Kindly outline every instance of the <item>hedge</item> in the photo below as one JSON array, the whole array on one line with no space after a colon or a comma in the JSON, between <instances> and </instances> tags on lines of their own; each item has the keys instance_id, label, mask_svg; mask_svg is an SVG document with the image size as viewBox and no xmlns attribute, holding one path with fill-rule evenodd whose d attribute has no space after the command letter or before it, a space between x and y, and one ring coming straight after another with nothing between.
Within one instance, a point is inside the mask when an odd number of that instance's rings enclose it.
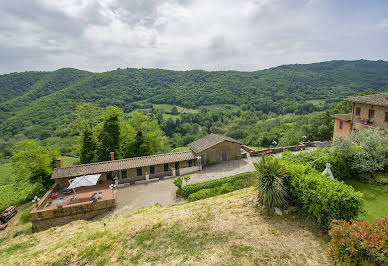
<instances>
[{"instance_id":1,"label":"hedge","mask_svg":"<svg viewBox=\"0 0 388 266\"><path fill-rule=\"evenodd\" d=\"M228 182L216 187L204 189L202 189L196 192L189 195L187 199L190 202L215 196L228 193L237 190L245 188L254 185L255 180L255 176L253 175L249 175L242 179L237 179L233 182Z\"/></svg>"},{"instance_id":2,"label":"hedge","mask_svg":"<svg viewBox=\"0 0 388 266\"><path fill-rule=\"evenodd\" d=\"M293 154L287 151L282 153L282 159L292 162L302 164L309 165L317 170L317 171L322 172L326 168L326 164L329 163L331 164L331 169L334 176L337 180L341 180L350 179L355 177L358 175L353 171L349 167L350 163L349 158L344 157L337 149L333 148L324 148L310 151Z\"/></svg>"},{"instance_id":3,"label":"hedge","mask_svg":"<svg viewBox=\"0 0 388 266\"><path fill-rule=\"evenodd\" d=\"M342 219L348 221L359 216L363 212L362 199L362 193L355 191L353 187L349 186L342 182L329 179L314 169L300 164L287 162L282 161L286 174L285 180L289 191L289 196L292 203L305 215L313 219L318 224L329 228L330 221Z\"/></svg>"},{"instance_id":4,"label":"hedge","mask_svg":"<svg viewBox=\"0 0 388 266\"><path fill-rule=\"evenodd\" d=\"M179 192L179 194L186 198L187 198L192 194L197 192L203 189L208 189L216 187L219 187L226 183L233 183L238 180L242 180L252 178L256 177L255 176L255 172L246 172L248 173L243 173L219 179L204 182L193 184L188 185L183 187Z\"/></svg>"}]
</instances>

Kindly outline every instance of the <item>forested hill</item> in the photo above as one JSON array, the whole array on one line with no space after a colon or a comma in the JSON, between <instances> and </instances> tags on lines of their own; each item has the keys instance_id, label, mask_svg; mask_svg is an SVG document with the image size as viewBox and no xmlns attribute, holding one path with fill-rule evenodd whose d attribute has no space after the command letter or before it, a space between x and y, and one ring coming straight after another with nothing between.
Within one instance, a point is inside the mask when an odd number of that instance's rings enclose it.
<instances>
[{"instance_id":1,"label":"forested hill","mask_svg":"<svg viewBox=\"0 0 388 266\"><path fill-rule=\"evenodd\" d=\"M28 72L0 75L0 135L9 136L21 133L27 136L43 139L59 132L74 119L74 106L78 103L91 102L99 106L115 105L128 112L151 103L166 103L191 108L207 105L225 104L242 105L252 110L282 114L295 112L300 114L320 110L313 102L318 100L324 104L337 101L359 92L374 90L382 91L388 89L388 61L334 61L301 65L287 65L269 69L251 72L225 71L177 71L154 69L135 69L129 68L100 73L94 73L73 69L61 69L51 72Z\"/></svg>"}]
</instances>

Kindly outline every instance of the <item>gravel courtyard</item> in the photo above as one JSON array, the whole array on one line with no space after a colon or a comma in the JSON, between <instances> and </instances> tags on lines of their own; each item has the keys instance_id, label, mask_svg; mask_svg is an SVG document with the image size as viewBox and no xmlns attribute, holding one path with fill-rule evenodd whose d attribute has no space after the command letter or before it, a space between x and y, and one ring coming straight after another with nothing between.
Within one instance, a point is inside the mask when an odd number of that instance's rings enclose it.
<instances>
[{"instance_id":1,"label":"gravel courtyard","mask_svg":"<svg viewBox=\"0 0 388 266\"><path fill-rule=\"evenodd\" d=\"M141 208L158 204L164 207L186 202L184 200L176 198L176 186L173 184L174 178L152 182L145 184L141 184L118 188L116 196L116 209L114 210L114 214L120 214L132 211ZM247 159L234 160L209 166L203 170L190 174L191 179L187 184L191 184L225 177L254 170L253 162L258 160L260 157L251 158L249 154ZM281 153L273 155L276 157L281 156ZM302 151L292 152L295 153L304 152ZM305 150L310 150L315 148L309 148Z\"/></svg>"},{"instance_id":2,"label":"gravel courtyard","mask_svg":"<svg viewBox=\"0 0 388 266\"><path fill-rule=\"evenodd\" d=\"M183 201L176 198L176 186L173 184L174 178L152 182L145 184L141 184L118 188L116 196L116 208L114 212L116 214L120 214L138 209L144 207L158 204L162 206L170 206L176 204L182 203ZM253 171L254 167L251 159L239 159L206 167L204 170L190 174L191 180L187 183L190 184L211 180L233 175L244 172Z\"/></svg>"}]
</instances>

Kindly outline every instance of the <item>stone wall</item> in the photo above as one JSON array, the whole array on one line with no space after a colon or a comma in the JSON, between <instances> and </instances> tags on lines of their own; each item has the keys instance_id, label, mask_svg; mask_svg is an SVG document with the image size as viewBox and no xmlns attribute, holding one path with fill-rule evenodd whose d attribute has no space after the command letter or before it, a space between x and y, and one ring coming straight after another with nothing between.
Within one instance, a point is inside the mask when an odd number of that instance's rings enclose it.
<instances>
[{"instance_id":1,"label":"stone wall","mask_svg":"<svg viewBox=\"0 0 388 266\"><path fill-rule=\"evenodd\" d=\"M179 173L181 176L186 175L191 173L200 171L200 167L198 166L192 166L194 167L189 167L181 168L179 172Z\"/></svg>"},{"instance_id":2,"label":"stone wall","mask_svg":"<svg viewBox=\"0 0 388 266\"><path fill-rule=\"evenodd\" d=\"M206 159L206 164L208 163L210 164L217 163L222 161L222 150L226 150L227 156L227 160L234 160L240 157L241 155L241 145L237 143L226 141L223 142L213 146L202 152L199 155L203 156L204 155Z\"/></svg>"},{"instance_id":3,"label":"stone wall","mask_svg":"<svg viewBox=\"0 0 388 266\"><path fill-rule=\"evenodd\" d=\"M244 146L242 146L245 151L251 155L249 156L261 156L264 154L271 154L280 153L284 151L296 151L305 150L306 147L312 147L321 148L330 147L332 144L332 142L327 142L316 141L312 142L302 142L297 145L293 146L288 146L271 148L259 150L254 150L248 147Z\"/></svg>"},{"instance_id":4,"label":"stone wall","mask_svg":"<svg viewBox=\"0 0 388 266\"><path fill-rule=\"evenodd\" d=\"M32 222L32 232L38 232L49 228L55 226L63 225L75 220L85 220L93 218L97 216L105 213L115 207L115 199L107 200L77 204L68 206L64 206L60 208L45 210L41 210L33 209L30 214L30 218Z\"/></svg>"},{"instance_id":5,"label":"stone wall","mask_svg":"<svg viewBox=\"0 0 388 266\"><path fill-rule=\"evenodd\" d=\"M146 167L142 167L142 174L144 175L138 176L137 177L137 172L136 168L131 169L127 169L127 178L122 178L122 174L120 171L120 175L119 182L124 184L125 183L129 183L133 184L137 181L146 180L145 174L146 172L150 173L150 166L144 166ZM172 173L171 169L175 167L175 163L169 163L169 171L165 172L164 169L164 164L161 164L155 165L155 174L150 174L150 179L163 177L172 175ZM184 169L189 168L189 162L187 161L181 161L179 162L180 168L180 175L182 175L181 171L186 172L188 172ZM198 169L198 164L197 160L192 160L192 166L196 166ZM194 171L188 170L189 172L193 172Z\"/></svg>"},{"instance_id":6,"label":"stone wall","mask_svg":"<svg viewBox=\"0 0 388 266\"><path fill-rule=\"evenodd\" d=\"M377 127L384 130L388 131L388 122L385 122L385 113L388 112L388 108L386 107L369 105L365 104L355 103L353 109L353 126L355 129L359 129L357 124L361 124L361 120L366 119L368 119L369 114L369 110L374 110L374 117L373 126ZM357 106L361 108L360 112L360 116L356 115L356 110Z\"/></svg>"},{"instance_id":7,"label":"stone wall","mask_svg":"<svg viewBox=\"0 0 388 266\"><path fill-rule=\"evenodd\" d=\"M127 178L122 178L122 171L112 171L112 178L116 176L118 177L121 183L133 183L136 181L146 180L145 174L146 172L150 173L150 167L149 165L142 167L142 175L140 176L137 175L137 168L133 168L124 170L127 174ZM155 174L152 175L150 174L150 178L157 178L172 175L171 169L175 167L175 162L169 164L169 171L165 172L164 169L164 164L155 165ZM59 190L69 186L69 178L63 178L59 179L55 180ZM189 167L189 161L180 161L179 164L181 169ZM101 173L100 181L107 181L107 173ZM198 166L197 160L192 160L192 166Z\"/></svg>"}]
</instances>

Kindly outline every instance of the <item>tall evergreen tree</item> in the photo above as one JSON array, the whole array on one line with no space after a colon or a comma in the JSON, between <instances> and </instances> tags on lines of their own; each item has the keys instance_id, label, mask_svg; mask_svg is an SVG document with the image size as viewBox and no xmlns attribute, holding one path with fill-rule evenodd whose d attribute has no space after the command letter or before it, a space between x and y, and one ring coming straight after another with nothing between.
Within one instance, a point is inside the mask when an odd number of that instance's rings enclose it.
<instances>
[{"instance_id":1,"label":"tall evergreen tree","mask_svg":"<svg viewBox=\"0 0 388 266\"><path fill-rule=\"evenodd\" d=\"M130 157L134 157L150 155L155 153L162 147L162 143L160 139L162 132L158 125L157 120L152 120L147 116L138 112L134 112L132 116L128 121L122 124L123 132L123 137L121 146L122 150L121 155L126 158Z\"/></svg>"},{"instance_id":2,"label":"tall evergreen tree","mask_svg":"<svg viewBox=\"0 0 388 266\"><path fill-rule=\"evenodd\" d=\"M101 130L98 135L97 156L97 161L105 161L110 159L110 152L114 152L118 154L120 150L120 123L122 112L119 108L112 106L108 106L104 114L104 119Z\"/></svg>"},{"instance_id":3,"label":"tall evergreen tree","mask_svg":"<svg viewBox=\"0 0 388 266\"><path fill-rule=\"evenodd\" d=\"M138 131L135 138L134 149L136 156L140 156L149 155L144 144L144 142L143 133L140 131Z\"/></svg>"},{"instance_id":4,"label":"tall evergreen tree","mask_svg":"<svg viewBox=\"0 0 388 266\"><path fill-rule=\"evenodd\" d=\"M81 145L80 156L80 160L81 164L94 162L96 158L96 144L93 136L93 132L91 128L86 126L81 134Z\"/></svg>"}]
</instances>

